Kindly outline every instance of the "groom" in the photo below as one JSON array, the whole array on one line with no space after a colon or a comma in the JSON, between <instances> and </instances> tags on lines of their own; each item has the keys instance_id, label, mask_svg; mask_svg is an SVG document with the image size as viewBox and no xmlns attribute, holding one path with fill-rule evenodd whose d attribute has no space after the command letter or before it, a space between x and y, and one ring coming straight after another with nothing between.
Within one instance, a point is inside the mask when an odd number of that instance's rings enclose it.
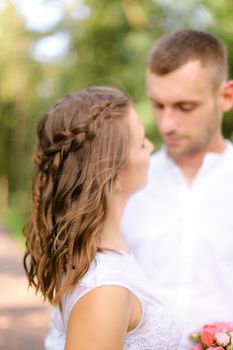
<instances>
[{"instance_id":1,"label":"groom","mask_svg":"<svg viewBox=\"0 0 233 350\"><path fill-rule=\"evenodd\" d=\"M164 143L163 147L152 156L147 187L139 193L133 196L127 207L123 222L123 229L126 236L126 240L152 282L154 289L168 299L176 308L185 323L186 329L179 349L191 349L189 334L197 330L205 324L213 322L233 322L233 170L233 146L231 142L224 140L221 129L223 113L231 109L233 105L233 81L228 81L228 67L225 46L210 34L193 30L181 30L169 34L159 39L151 51L147 72L147 81L148 93L152 106L156 123Z\"/></svg>"}]
</instances>

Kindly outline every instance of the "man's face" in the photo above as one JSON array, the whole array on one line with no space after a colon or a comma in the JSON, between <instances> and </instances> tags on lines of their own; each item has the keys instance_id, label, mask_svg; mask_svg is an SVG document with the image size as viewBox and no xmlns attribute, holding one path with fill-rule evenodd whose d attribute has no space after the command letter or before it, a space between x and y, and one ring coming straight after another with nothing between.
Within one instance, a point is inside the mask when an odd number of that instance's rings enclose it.
<instances>
[{"instance_id":1,"label":"man's face","mask_svg":"<svg viewBox=\"0 0 233 350\"><path fill-rule=\"evenodd\" d=\"M214 89L213 84L213 72L211 68L202 66L198 60L188 62L176 70L163 76L156 75L148 70L147 75L147 84L149 97L152 103L156 122L159 131L167 148L168 153L173 159L177 159L215 149L215 144L221 134L222 111L220 101L220 89Z\"/></svg>"}]
</instances>

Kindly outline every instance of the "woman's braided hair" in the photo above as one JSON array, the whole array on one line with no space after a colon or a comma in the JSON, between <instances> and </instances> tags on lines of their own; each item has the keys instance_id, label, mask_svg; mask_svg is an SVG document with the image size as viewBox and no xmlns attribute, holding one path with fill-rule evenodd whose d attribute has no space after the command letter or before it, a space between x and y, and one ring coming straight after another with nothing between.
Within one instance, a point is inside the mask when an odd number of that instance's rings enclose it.
<instances>
[{"instance_id":1,"label":"woman's braided hair","mask_svg":"<svg viewBox=\"0 0 233 350\"><path fill-rule=\"evenodd\" d=\"M32 185L32 213L30 219L24 228L24 234L26 238L26 252L24 258L24 265L30 285L35 287L47 299L53 304L59 303L64 293L71 290L87 271L97 251L103 226L108 212L114 181L119 171L125 164L128 158L129 140L129 131L125 119L131 103L128 97L116 89L104 87L93 87L80 92L67 95L42 117L38 124L37 131L38 141L33 159L35 164Z\"/></svg>"}]
</instances>

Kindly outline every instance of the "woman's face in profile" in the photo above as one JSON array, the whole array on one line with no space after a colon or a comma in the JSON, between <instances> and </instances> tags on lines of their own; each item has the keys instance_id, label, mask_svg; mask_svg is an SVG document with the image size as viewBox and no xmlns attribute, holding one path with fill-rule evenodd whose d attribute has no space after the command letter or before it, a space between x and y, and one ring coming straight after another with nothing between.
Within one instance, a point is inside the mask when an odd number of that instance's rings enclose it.
<instances>
[{"instance_id":1,"label":"woman's face in profile","mask_svg":"<svg viewBox=\"0 0 233 350\"><path fill-rule=\"evenodd\" d=\"M145 133L144 128L133 106L130 106L129 110L126 122L127 122L129 129L130 139L129 154L129 158L125 166L119 174L119 178L121 183L122 190L128 195L130 195L142 188L146 184L147 178L147 174L149 163L150 155L154 148L152 143L145 137Z\"/></svg>"}]
</instances>

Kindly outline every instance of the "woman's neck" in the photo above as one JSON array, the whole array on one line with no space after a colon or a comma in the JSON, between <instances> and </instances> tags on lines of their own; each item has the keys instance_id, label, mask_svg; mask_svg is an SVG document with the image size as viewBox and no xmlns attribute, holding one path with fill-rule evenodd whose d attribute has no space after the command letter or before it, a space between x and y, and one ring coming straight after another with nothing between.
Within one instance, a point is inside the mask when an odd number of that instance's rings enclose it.
<instances>
[{"instance_id":1,"label":"woman's neck","mask_svg":"<svg viewBox=\"0 0 233 350\"><path fill-rule=\"evenodd\" d=\"M128 249L122 237L121 228L121 221L124 210L126 203L126 201L121 198L117 196L115 196L112 201L108 215L106 219L103 231L101 237L100 248L104 249L121 250L128 252Z\"/></svg>"}]
</instances>

